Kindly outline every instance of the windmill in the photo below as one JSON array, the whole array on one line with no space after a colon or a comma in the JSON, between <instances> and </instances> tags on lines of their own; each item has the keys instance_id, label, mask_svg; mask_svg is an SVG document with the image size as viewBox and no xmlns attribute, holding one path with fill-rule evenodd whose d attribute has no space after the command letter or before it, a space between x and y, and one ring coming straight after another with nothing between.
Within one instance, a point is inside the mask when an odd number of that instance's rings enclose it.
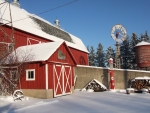
<instances>
[{"instance_id":1,"label":"windmill","mask_svg":"<svg viewBox=\"0 0 150 113\"><path fill-rule=\"evenodd\" d=\"M118 68L119 69L121 64L120 63L120 43L121 43L126 39L127 33L125 28L120 24L117 24L113 26L111 30L111 36L116 42L115 47L116 45L116 57L115 62L116 60L115 65L116 63L116 68Z\"/></svg>"}]
</instances>

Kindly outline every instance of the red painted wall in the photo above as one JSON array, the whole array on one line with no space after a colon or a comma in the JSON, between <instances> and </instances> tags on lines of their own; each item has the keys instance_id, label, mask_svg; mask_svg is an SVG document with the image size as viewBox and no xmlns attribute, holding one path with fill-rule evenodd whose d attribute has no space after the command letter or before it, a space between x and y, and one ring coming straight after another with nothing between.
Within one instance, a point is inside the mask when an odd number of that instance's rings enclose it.
<instances>
[{"instance_id":1,"label":"red painted wall","mask_svg":"<svg viewBox=\"0 0 150 113\"><path fill-rule=\"evenodd\" d=\"M73 48L70 48L70 50L72 53L78 65L88 65L88 54L84 52L77 50ZM82 60L82 59L84 59ZM83 61L83 60L85 60Z\"/></svg>"},{"instance_id":2,"label":"red painted wall","mask_svg":"<svg viewBox=\"0 0 150 113\"><path fill-rule=\"evenodd\" d=\"M71 56L68 51L69 47L67 50L67 48L64 44L60 46L59 49L56 50L52 56L51 56L49 61L53 62L51 61L57 62L66 63L70 65L75 65L75 62L73 62L73 58ZM64 60L58 59L58 52L59 50L63 52L65 56L65 59Z\"/></svg>"},{"instance_id":3,"label":"red painted wall","mask_svg":"<svg viewBox=\"0 0 150 113\"><path fill-rule=\"evenodd\" d=\"M45 89L46 88L45 81L46 80L45 75L45 65L42 65L42 63L35 62L37 63L32 63L28 64L27 69L35 69L35 80L31 81L27 81L26 78L26 72L22 75L21 80L21 88L24 89Z\"/></svg>"},{"instance_id":4,"label":"red painted wall","mask_svg":"<svg viewBox=\"0 0 150 113\"><path fill-rule=\"evenodd\" d=\"M16 42L16 48L20 46L29 45L42 43L43 41L43 43L46 42L53 42L51 41L38 36L25 32L19 30L15 30L14 35Z\"/></svg>"},{"instance_id":5,"label":"red painted wall","mask_svg":"<svg viewBox=\"0 0 150 113\"><path fill-rule=\"evenodd\" d=\"M48 87L49 89L53 89L54 85L53 84L53 63L49 63L48 66L48 80L49 82Z\"/></svg>"},{"instance_id":6,"label":"red painted wall","mask_svg":"<svg viewBox=\"0 0 150 113\"><path fill-rule=\"evenodd\" d=\"M37 44L41 42L53 42L50 40L46 39L42 37L37 36L33 34L29 33L26 32L15 28L14 31L15 44L15 48L19 47L20 46L24 46L30 44ZM82 52L84 51L77 50L73 48L69 47L70 50L76 61L78 65L88 65L88 53ZM12 32L9 26L5 26L3 27L4 31L6 31L10 36L12 33ZM0 31L0 37L1 35L0 40L1 42L4 36L4 33Z\"/></svg>"}]
</instances>

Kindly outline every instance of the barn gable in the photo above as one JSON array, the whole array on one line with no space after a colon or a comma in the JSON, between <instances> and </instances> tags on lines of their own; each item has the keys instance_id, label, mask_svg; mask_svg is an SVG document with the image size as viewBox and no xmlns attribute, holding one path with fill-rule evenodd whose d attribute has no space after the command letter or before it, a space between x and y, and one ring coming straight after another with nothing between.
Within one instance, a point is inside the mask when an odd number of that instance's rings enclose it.
<instances>
[{"instance_id":1,"label":"barn gable","mask_svg":"<svg viewBox=\"0 0 150 113\"><path fill-rule=\"evenodd\" d=\"M50 62L61 63L59 62L71 65L76 65L77 64L74 58L74 56L73 56L65 42L63 42L56 50L53 55L51 55L48 61Z\"/></svg>"},{"instance_id":2,"label":"barn gable","mask_svg":"<svg viewBox=\"0 0 150 113\"><path fill-rule=\"evenodd\" d=\"M12 56L13 54L17 56L19 61L22 62L23 58L25 54L28 55L30 55L33 57L27 60L29 61L25 61L27 62L43 62L43 63L48 61L49 62L56 62L67 63L71 65L75 65L77 64L71 52L70 51L70 50L64 41L56 41L58 42L53 42L37 44L25 46L21 46L16 49L16 50L9 55ZM20 54L22 53L26 53L24 54Z\"/></svg>"}]
</instances>

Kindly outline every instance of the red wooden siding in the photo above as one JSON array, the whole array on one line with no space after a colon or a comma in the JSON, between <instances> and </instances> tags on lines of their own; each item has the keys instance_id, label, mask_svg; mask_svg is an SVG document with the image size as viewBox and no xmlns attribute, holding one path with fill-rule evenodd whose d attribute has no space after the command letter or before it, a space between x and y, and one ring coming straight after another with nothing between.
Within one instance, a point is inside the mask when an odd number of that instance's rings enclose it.
<instances>
[{"instance_id":1,"label":"red wooden siding","mask_svg":"<svg viewBox=\"0 0 150 113\"><path fill-rule=\"evenodd\" d=\"M48 64L48 79L49 83L48 81L48 87L49 89L53 89L54 85L52 84L54 84L53 79L53 63L49 63L51 64Z\"/></svg>"},{"instance_id":2,"label":"red wooden siding","mask_svg":"<svg viewBox=\"0 0 150 113\"><path fill-rule=\"evenodd\" d=\"M88 53L83 52L75 49L74 48L70 48L70 50L72 53L78 65L88 65ZM84 59L85 63L82 62L82 57Z\"/></svg>"},{"instance_id":3,"label":"red wooden siding","mask_svg":"<svg viewBox=\"0 0 150 113\"><path fill-rule=\"evenodd\" d=\"M0 30L0 42L8 42L9 43L10 41L9 37L12 37L12 32L11 32L11 29L7 27L4 27L4 26L3 27L0 27L2 30ZM7 37L7 33L9 37ZM5 33L6 33L6 36ZM2 30L4 30L2 31ZM4 31L4 32L3 32Z\"/></svg>"},{"instance_id":4,"label":"red wooden siding","mask_svg":"<svg viewBox=\"0 0 150 113\"><path fill-rule=\"evenodd\" d=\"M44 42L53 42L50 40L48 40L39 36L33 35L35 34L28 33L26 32L15 28L14 31L15 44L15 48L20 47L18 46L22 46L29 45L29 41L28 40L30 39L31 44L36 44ZM11 37L12 33L12 31L10 27L8 26L4 26L2 27L7 34ZM0 29L0 40L1 42L3 38L4 40L3 36L4 38L4 34ZM9 43L9 40L8 41Z\"/></svg>"},{"instance_id":5,"label":"red wooden siding","mask_svg":"<svg viewBox=\"0 0 150 113\"><path fill-rule=\"evenodd\" d=\"M19 31L21 30L15 30L15 34L14 34L16 41L16 47L27 45L37 44L47 42L51 42L51 41L38 36L30 34L30 33Z\"/></svg>"},{"instance_id":6,"label":"red wooden siding","mask_svg":"<svg viewBox=\"0 0 150 113\"><path fill-rule=\"evenodd\" d=\"M15 28L14 31L15 44L15 48L20 47L18 46L23 46L31 44L37 44L41 42L52 42L52 41L36 35L20 30ZM88 65L88 53L86 53L82 51L69 47L70 50L76 61L78 65ZM11 28L7 26L5 26L4 29L10 36L12 33ZM1 41L2 41L4 33L0 31L0 37L1 35L0 40ZM67 60L69 60L68 58Z\"/></svg>"},{"instance_id":7,"label":"red wooden siding","mask_svg":"<svg viewBox=\"0 0 150 113\"><path fill-rule=\"evenodd\" d=\"M46 88L46 84L44 83L46 83L45 79L46 81L45 74L45 65L43 65L40 63L33 63L35 64L31 63L33 64L28 64L27 70L28 69L35 69L35 80L31 81L26 81L26 74L25 72L23 76L22 74L21 83L21 88L24 89L45 89Z\"/></svg>"},{"instance_id":8,"label":"red wooden siding","mask_svg":"<svg viewBox=\"0 0 150 113\"><path fill-rule=\"evenodd\" d=\"M51 61L57 62L66 63L70 65L75 65L75 61L74 63L72 56L71 58L71 54L69 54L67 47L64 43L54 52L54 53L50 58L49 62L50 61L53 62ZM59 59L58 58L58 52L59 50L63 52L66 58L66 59L63 60Z\"/></svg>"}]
</instances>

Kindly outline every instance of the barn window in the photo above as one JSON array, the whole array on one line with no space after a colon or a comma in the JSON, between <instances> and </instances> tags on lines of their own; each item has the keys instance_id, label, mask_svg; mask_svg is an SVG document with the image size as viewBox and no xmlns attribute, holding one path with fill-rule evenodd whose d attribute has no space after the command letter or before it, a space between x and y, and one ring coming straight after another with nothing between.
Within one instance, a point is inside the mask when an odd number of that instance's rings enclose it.
<instances>
[{"instance_id":1,"label":"barn window","mask_svg":"<svg viewBox=\"0 0 150 113\"><path fill-rule=\"evenodd\" d=\"M83 56L80 56L79 61L80 65L86 65L86 64L85 60Z\"/></svg>"},{"instance_id":2,"label":"barn window","mask_svg":"<svg viewBox=\"0 0 150 113\"><path fill-rule=\"evenodd\" d=\"M66 58L65 54L60 50L58 50L58 59L63 60L67 59Z\"/></svg>"},{"instance_id":3,"label":"barn window","mask_svg":"<svg viewBox=\"0 0 150 113\"><path fill-rule=\"evenodd\" d=\"M30 70L26 70L26 80L35 80L35 69L28 69Z\"/></svg>"}]
</instances>

